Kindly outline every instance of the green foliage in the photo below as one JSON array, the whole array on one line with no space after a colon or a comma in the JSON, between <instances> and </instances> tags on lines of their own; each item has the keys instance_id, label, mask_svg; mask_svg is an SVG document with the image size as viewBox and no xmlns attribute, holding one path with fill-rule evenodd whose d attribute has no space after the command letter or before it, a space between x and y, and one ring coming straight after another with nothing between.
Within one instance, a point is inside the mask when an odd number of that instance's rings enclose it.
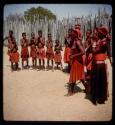
<instances>
[{"instance_id":1,"label":"green foliage","mask_svg":"<svg viewBox=\"0 0 115 125\"><path fill-rule=\"evenodd\" d=\"M24 16L27 21L35 22L36 20L40 20L41 19L45 20L46 17L48 20L56 20L56 15L54 15L51 11L47 9L42 7L39 7L35 8L33 7L24 12Z\"/></svg>"}]
</instances>

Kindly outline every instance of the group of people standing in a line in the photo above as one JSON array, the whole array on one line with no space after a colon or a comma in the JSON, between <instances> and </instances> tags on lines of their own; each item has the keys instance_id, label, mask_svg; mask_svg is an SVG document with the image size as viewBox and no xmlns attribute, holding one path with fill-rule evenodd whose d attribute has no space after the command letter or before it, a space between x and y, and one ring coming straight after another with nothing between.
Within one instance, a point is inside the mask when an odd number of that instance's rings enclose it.
<instances>
[{"instance_id":1,"label":"group of people standing in a line","mask_svg":"<svg viewBox=\"0 0 115 125\"><path fill-rule=\"evenodd\" d=\"M29 65L29 57L33 58L32 59L32 66L35 70L37 68L41 69L45 69L45 57L47 60L47 69L50 69L50 65L49 64L51 60L52 67L52 71L54 66L54 60L57 65L57 69L59 64L60 65L62 69L62 54L61 56L62 47L59 41L60 40L55 40L55 46L53 45L54 43L52 39L52 37L50 33L48 35L48 40L45 41L45 39L42 35L42 31L40 29L38 32L38 36L36 39L34 32L31 33L31 37L29 41L29 39L27 39L25 31L23 34L22 32L22 39L20 41L21 47L21 51L20 55L22 60L22 69L31 67ZM15 38L13 36L13 31L9 31L8 44L8 54L10 58L9 59L11 62L11 68L13 71L15 67L15 70L17 70L19 69L18 64L19 60L19 56L18 47L16 43ZM39 67L37 67L37 59L39 63ZM24 65L24 62L26 62L26 65ZM46 45L46 49L45 51L45 47ZM30 46L30 50L29 52L29 48Z\"/></svg>"},{"instance_id":2,"label":"group of people standing in a line","mask_svg":"<svg viewBox=\"0 0 115 125\"><path fill-rule=\"evenodd\" d=\"M96 28L92 30L87 30L85 44L82 43L82 39L83 37L80 24L76 24L74 28L68 30L68 34L65 37L64 61L64 63L68 63L68 71L70 74L68 85L68 91L67 96L71 96L71 95L75 94L75 87L76 81L80 80L84 86L85 88L85 93L90 93L92 98L92 102L95 104L99 103L102 104L106 101L109 95L108 91L107 70L107 65L105 61L108 57L109 58L111 63L111 60L110 49L108 45L111 39L111 37L108 28L104 25L100 27ZM29 41L26 37L26 33L22 33L21 46L21 47L22 69L24 66L24 61L26 61L27 63L27 67L29 67L29 61L28 61L29 57L32 57L32 64L34 69L37 65L37 57L39 61L39 67L43 69L45 69L45 57L47 60L47 69L49 69L49 62L51 59L52 67L53 70L54 60L57 65L57 69L59 64L60 65L62 69L62 54L61 56L62 47L59 41L60 40L55 40L55 47L50 32L48 35L48 39L46 42L45 39L42 35L42 30L38 31L38 36L36 39L35 34L36 33L31 32L31 38ZM9 30L8 45L8 54L10 57L11 64L11 68L13 68L13 64L14 62L17 69L18 69L19 56L18 49L15 39L13 36L13 32ZM30 55L28 48L30 45ZM87 74L85 74L85 69L87 72ZM46 52L45 49L45 45L46 47Z\"/></svg>"}]
</instances>

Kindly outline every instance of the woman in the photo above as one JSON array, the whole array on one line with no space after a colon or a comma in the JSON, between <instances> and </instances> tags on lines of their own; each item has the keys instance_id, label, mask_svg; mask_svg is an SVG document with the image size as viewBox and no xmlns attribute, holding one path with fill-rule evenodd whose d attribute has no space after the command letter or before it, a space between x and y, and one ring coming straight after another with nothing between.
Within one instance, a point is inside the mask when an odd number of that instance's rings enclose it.
<instances>
[{"instance_id":1,"label":"woman","mask_svg":"<svg viewBox=\"0 0 115 125\"><path fill-rule=\"evenodd\" d=\"M92 52L93 50L93 57L92 68L91 85L91 93L93 105L94 104L96 105L97 103L104 104L108 97L108 85L107 81L106 66L105 62L107 55L106 55L108 48L108 42L110 41L110 37L108 33L109 33L107 27L103 26L98 29L98 41L94 42L93 41L93 45L92 48L93 46Z\"/></svg>"},{"instance_id":2,"label":"woman","mask_svg":"<svg viewBox=\"0 0 115 125\"><path fill-rule=\"evenodd\" d=\"M69 84L68 82L69 87L68 91L67 96L70 96L74 94L74 89L76 81L80 80L83 84L85 88L86 91L86 88L87 90L86 85L84 81L85 76L84 73L84 64L82 56L83 56L85 52L83 47L81 39L79 39L79 31L77 30L73 30L72 33L73 44L71 48L71 57L70 55L71 63L71 69L70 73Z\"/></svg>"}]
</instances>

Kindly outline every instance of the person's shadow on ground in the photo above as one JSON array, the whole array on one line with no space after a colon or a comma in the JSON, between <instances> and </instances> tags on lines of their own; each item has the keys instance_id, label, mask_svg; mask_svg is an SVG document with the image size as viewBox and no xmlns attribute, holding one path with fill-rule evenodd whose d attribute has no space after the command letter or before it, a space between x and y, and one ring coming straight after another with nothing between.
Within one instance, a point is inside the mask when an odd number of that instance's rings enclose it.
<instances>
[{"instance_id":1,"label":"person's shadow on ground","mask_svg":"<svg viewBox=\"0 0 115 125\"><path fill-rule=\"evenodd\" d=\"M90 91L86 93L85 92L83 88L82 90L79 86L78 87L76 83L74 89L74 94L79 93L85 93L85 97L84 98L90 101L91 103L92 101ZM65 88L66 86L67 92L68 90L68 84L70 83L66 83Z\"/></svg>"}]
</instances>

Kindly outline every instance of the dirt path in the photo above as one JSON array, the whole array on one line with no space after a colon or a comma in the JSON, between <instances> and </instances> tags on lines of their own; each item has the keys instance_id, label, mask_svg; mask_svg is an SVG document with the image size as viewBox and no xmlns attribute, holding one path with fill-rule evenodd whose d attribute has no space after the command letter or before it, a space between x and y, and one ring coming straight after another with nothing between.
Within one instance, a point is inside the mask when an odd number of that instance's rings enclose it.
<instances>
[{"instance_id":1,"label":"dirt path","mask_svg":"<svg viewBox=\"0 0 115 125\"><path fill-rule=\"evenodd\" d=\"M67 81L68 83L69 75L62 72L63 71L55 70L54 72L50 71L40 71L32 70L30 69L12 73L10 70L10 62L9 64L7 53L6 55L7 50L8 49L4 48L4 57L3 61L4 65L3 67L4 69L4 73L3 77L4 79L3 84L4 106L3 104L4 110L4 119L7 120L30 121L28 120L37 121L89 121L106 121L111 120L112 114L112 70L110 65L108 62L109 72L109 95L110 95L106 104L102 104L102 105L98 104L97 106L93 105L89 100L85 98L85 93L81 92L79 92L74 95L70 97L63 96L67 93L66 85ZM81 85L83 84L78 84L78 90L80 91L85 88Z\"/></svg>"}]
</instances>

